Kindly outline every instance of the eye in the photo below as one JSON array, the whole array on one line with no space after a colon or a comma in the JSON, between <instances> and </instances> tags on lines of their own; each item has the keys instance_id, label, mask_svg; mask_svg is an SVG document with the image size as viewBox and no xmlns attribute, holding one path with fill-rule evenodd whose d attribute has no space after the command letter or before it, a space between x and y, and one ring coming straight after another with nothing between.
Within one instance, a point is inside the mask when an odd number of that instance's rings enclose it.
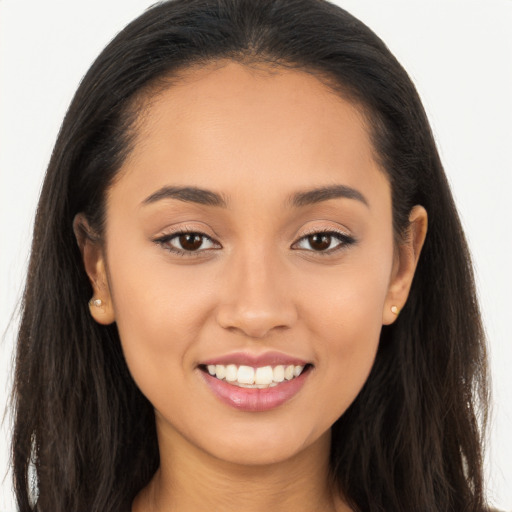
<instances>
[{"instance_id":1,"label":"eye","mask_svg":"<svg viewBox=\"0 0 512 512\"><path fill-rule=\"evenodd\" d=\"M324 232L318 232L310 234L298 240L292 247L292 248L324 253L330 253L342 248L355 242L355 239L346 234L334 231L326 231Z\"/></svg>"},{"instance_id":2,"label":"eye","mask_svg":"<svg viewBox=\"0 0 512 512\"><path fill-rule=\"evenodd\" d=\"M209 249L220 248L219 244L215 242L209 237L203 233L197 232L180 232L170 235L166 235L155 240L155 242L163 246L170 251L180 254L184 254L204 251Z\"/></svg>"}]
</instances>

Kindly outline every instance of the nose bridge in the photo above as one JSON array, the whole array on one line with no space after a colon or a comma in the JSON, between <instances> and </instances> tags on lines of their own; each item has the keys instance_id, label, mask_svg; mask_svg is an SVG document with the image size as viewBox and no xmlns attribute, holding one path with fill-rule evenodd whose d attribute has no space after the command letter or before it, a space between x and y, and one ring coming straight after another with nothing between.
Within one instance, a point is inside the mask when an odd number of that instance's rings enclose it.
<instances>
[{"instance_id":1,"label":"nose bridge","mask_svg":"<svg viewBox=\"0 0 512 512\"><path fill-rule=\"evenodd\" d=\"M226 266L225 287L222 300L218 310L218 323L224 328L241 331L247 336L255 338L262 338L275 328L290 328L296 319L296 313L294 301L286 282L287 278L286 266L280 257L277 250L271 244L253 243L235 249Z\"/></svg>"}]
</instances>

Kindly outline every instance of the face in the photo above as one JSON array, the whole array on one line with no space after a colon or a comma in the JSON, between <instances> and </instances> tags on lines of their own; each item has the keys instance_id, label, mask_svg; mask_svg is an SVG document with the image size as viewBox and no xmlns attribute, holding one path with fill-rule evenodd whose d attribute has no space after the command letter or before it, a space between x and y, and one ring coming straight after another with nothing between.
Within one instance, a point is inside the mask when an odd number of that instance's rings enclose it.
<instances>
[{"instance_id":1,"label":"face","mask_svg":"<svg viewBox=\"0 0 512 512\"><path fill-rule=\"evenodd\" d=\"M188 71L181 81L152 99L138 125L135 146L108 195L105 245L84 247L84 259L97 297L104 301L103 308L92 307L92 314L101 324L116 321L127 363L136 383L155 408L159 438L180 439L222 460L258 464L288 459L323 437L356 397L373 365L382 324L394 321L392 305L403 306L414 268L414 258L403 257L393 242L391 195L388 179L376 163L365 122L359 108L337 96L313 76L300 71L256 69L230 62Z\"/></svg>"}]
</instances>

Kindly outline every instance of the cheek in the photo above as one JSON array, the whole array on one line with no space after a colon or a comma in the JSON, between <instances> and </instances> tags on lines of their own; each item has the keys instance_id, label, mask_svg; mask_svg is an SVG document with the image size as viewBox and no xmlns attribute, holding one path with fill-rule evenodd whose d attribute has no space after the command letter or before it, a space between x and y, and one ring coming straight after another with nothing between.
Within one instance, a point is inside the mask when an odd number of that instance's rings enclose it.
<instances>
[{"instance_id":1,"label":"cheek","mask_svg":"<svg viewBox=\"0 0 512 512\"><path fill-rule=\"evenodd\" d=\"M360 345L367 336L373 340L380 331L382 323L382 314L388 291L392 267L393 253L392 247L377 245L374 252L368 249L352 252L338 267L302 274L310 276L300 292L304 298L302 302L303 316L321 333L321 337L331 340L344 340L348 343Z\"/></svg>"},{"instance_id":2,"label":"cheek","mask_svg":"<svg viewBox=\"0 0 512 512\"><path fill-rule=\"evenodd\" d=\"M379 342L381 329L381 314L379 309L380 303L376 302L372 308L371 300L363 301L358 305L353 303L355 297L351 296L350 301L337 323L338 329L337 334L326 337L326 352L330 355L325 359L329 385L334 390L333 394L340 398L338 403L341 408L340 415L344 412L355 398L365 383L373 365Z\"/></svg>"},{"instance_id":3,"label":"cheek","mask_svg":"<svg viewBox=\"0 0 512 512\"><path fill-rule=\"evenodd\" d=\"M316 286L309 288L307 304L304 305L303 314L314 335L318 361L317 372L323 376L326 392L320 396L318 404L324 414L334 421L342 415L356 397L364 384L372 368L378 347L382 325L382 313L386 298L392 261L392 257L380 257L377 264L359 260L356 264L340 267L335 279L316 280Z\"/></svg>"},{"instance_id":4,"label":"cheek","mask_svg":"<svg viewBox=\"0 0 512 512\"><path fill-rule=\"evenodd\" d=\"M134 379L143 392L153 401L156 397L151 396L166 382L173 386L179 384L179 376L183 376L183 368L192 367L194 361L193 354L196 341L200 338L200 331L212 307L211 285L199 286L194 276L194 267L172 267L160 253L155 257L138 258L136 251L128 251L126 246L112 244L109 259L112 263L109 279L116 321L126 362Z\"/></svg>"}]
</instances>

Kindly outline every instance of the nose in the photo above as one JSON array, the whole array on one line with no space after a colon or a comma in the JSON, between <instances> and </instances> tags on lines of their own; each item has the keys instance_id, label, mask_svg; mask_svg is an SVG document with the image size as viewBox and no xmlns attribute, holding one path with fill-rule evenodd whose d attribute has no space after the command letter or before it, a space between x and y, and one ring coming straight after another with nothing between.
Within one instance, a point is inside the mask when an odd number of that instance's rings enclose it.
<instances>
[{"instance_id":1,"label":"nose","mask_svg":"<svg viewBox=\"0 0 512 512\"><path fill-rule=\"evenodd\" d=\"M277 258L259 251L252 250L236 256L229 262L223 276L222 297L217 309L217 321L220 326L228 330L241 333L248 337L258 339L266 338L272 331L290 329L297 320L297 311L293 296L291 278L285 270L285 265L279 262Z\"/></svg>"}]
</instances>

